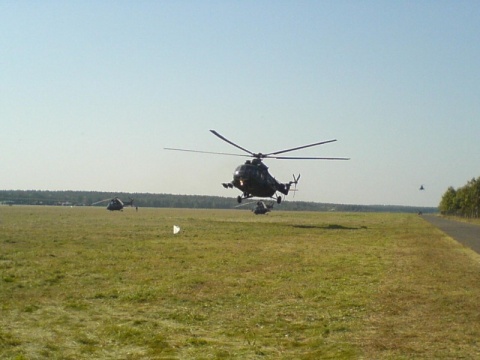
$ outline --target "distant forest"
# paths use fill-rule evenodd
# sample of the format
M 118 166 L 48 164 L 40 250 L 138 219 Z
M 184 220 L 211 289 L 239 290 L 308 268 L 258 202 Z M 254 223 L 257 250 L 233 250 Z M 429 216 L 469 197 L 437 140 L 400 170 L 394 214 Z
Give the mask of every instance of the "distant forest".
M 452 215 L 470 218 L 479 218 L 480 200 L 480 176 L 479 178 L 468 181 L 466 185 L 457 189 L 449 187 L 442 197 L 439 207 L 440 213 L 447 215 Z
M 212 196 L 139 193 L 121 193 L 86 191 L 58 191 L 20 190 L 0 190 L 0 203 L 6 205 L 34 205 L 67 206 L 89 206 L 102 200 L 108 200 L 118 196 L 124 202 L 134 199 L 134 206 L 143 207 L 172 208 L 215 209 L 235 209 L 237 205 L 236 198 Z M 304 202 L 286 200 L 279 205 L 275 205 L 275 209 L 289 211 L 317 211 L 364 212 L 375 212 L 432 213 L 438 212 L 437 207 L 421 207 L 386 205 L 357 205 Z M 106 207 L 108 203 L 104 202 L 93 206 Z M 238 209 L 249 209 L 248 204 Z M 249 208 L 253 208 L 253 203 Z

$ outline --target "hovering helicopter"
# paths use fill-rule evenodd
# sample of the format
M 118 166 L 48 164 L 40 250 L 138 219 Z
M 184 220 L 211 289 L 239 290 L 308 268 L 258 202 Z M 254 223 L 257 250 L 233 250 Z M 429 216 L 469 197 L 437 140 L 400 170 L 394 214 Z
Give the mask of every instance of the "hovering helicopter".
M 134 199 L 130 199 L 130 201 L 125 203 L 124 203 L 117 197 L 116 197 L 112 199 L 107 199 L 96 202 L 92 204 L 92 206 L 103 202 L 109 201 L 108 205 L 107 206 L 107 210 L 114 211 L 122 211 L 125 206 L 133 206 Z
M 297 157 L 277 156 L 280 154 L 329 143 L 337 140 L 329 140 L 265 154 L 261 153 L 254 153 L 244 148 L 229 140 L 214 130 L 209 130 L 216 136 L 233 146 L 245 152 L 250 155 L 212 152 L 172 148 L 164 148 L 169 150 L 226 155 L 230 155 L 246 157 L 253 157 L 253 160 L 247 160 L 244 164 L 240 165 L 235 169 L 232 182 L 222 184 L 224 188 L 237 188 L 243 193 L 237 197 L 237 202 L 240 203 L 245 199 L 254 197 L 267 198 L 276 198 L 277 203 L 280 204 L 282 200 L 281 194 L 276 196 L 277 192 L 287 196 L 292 185 L 296 185 L 300 178 L 299 174 L 297 178 L 293 174 L 293 180 L 286 183 L 282 183 L 278 181 L 268 172 L 268 167 L 261 161 L 265 158 L 280 159 L 303 160 L 349 160 L 349 158 L 311 157 Z

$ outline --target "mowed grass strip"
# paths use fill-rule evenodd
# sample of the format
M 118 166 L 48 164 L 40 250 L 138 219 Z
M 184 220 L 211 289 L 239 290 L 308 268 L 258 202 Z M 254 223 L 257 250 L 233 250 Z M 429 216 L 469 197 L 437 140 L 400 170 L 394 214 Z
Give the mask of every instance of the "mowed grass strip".
M 125 209 L 122 213 L 96 208 L 19 207 L 0 207 L 0 358 L 17 359 L 292 359 L 474 358 L 479 356 L 480 322 L 477 301 L 480 295 L 480 268 L 478 256 L 450 239 L 415 215 L 395 214 L 274 212 L 266 216 L 255 216 L 250 211 L 224 210 Z M 179 235 L 173 235 L 173 224 L 182 227 Z

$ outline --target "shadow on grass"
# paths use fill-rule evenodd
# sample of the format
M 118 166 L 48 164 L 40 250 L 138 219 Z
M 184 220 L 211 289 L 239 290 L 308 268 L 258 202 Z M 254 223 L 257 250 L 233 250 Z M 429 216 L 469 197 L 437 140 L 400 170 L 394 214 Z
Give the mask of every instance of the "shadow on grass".
M 306 229 L 313 229 L 332 230 L 356 230 L 367 229 L 367 227 L 366 226 L 356 227 L 352 227 L 335 224 L 330 224 L 326 225 L 293 225 L 291 226 L 295 228 Z

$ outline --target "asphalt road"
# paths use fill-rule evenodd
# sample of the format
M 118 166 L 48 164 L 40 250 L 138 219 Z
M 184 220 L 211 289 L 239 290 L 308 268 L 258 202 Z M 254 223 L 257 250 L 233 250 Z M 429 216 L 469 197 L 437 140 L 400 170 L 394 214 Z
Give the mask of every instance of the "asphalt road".
M 480 225 L 465 223 L 457 221 L 452 220 L 448 220 L 438 216 L 432 215 L 423 215 L 423 219 L 427 221 L 457 241 L 466 246 L 470 248 L 476 252 L 480 254 Z

